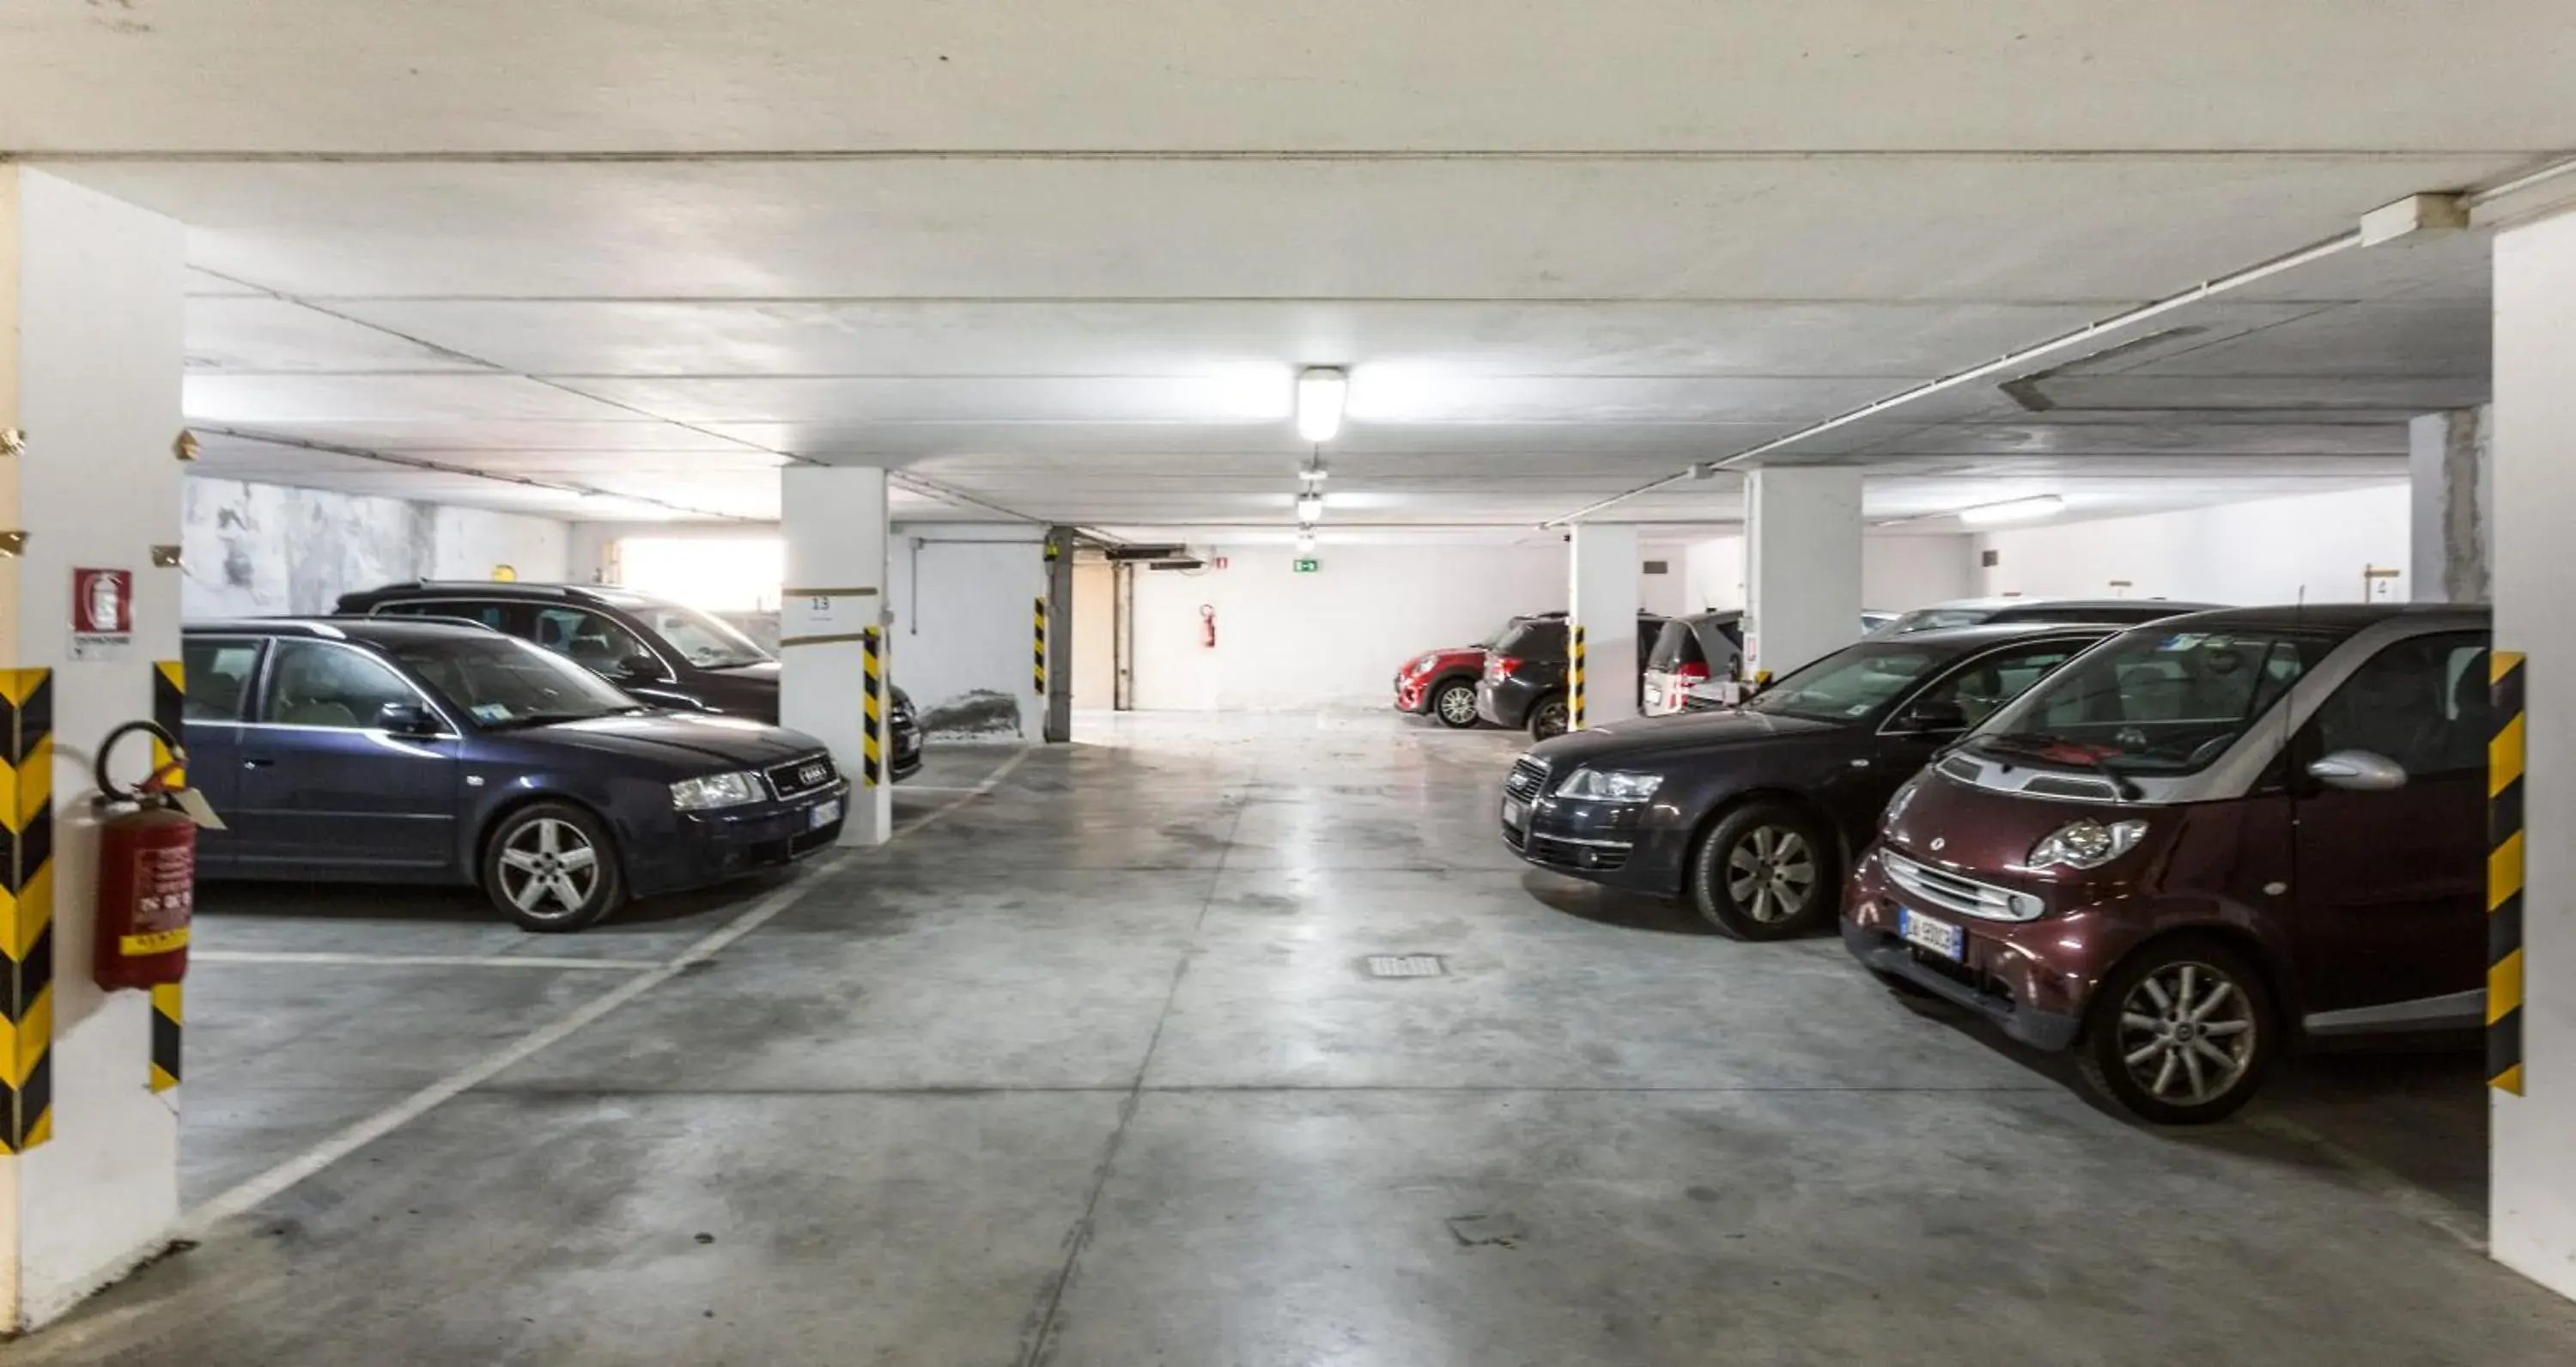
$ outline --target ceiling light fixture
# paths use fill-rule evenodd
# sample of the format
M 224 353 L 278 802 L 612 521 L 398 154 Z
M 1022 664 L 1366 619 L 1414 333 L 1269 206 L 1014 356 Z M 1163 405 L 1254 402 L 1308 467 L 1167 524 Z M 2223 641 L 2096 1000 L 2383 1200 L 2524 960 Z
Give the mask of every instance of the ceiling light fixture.
M 1315 443 L 1329 441 L 1339 432 L 1348 395 L 1348 375 L 1343 369 L 1329 367 L 1309 367 L 1300 372 L 1297 385 L 1296 416 L 1298 431 L 1303 439 Z
M 2063 510 L 2066 505 L 2062 497 L 2054 495 L 2040 495 L 1960 509 L 1955 514 L 1962 523 L 1978 526 L 2031 520 L 2047 517 Z
M 1298 496 L 1295 503 L 1296 518 L 1301 527 L 1310 527 L 1321 519 L 1324 506 L 1323 496 L 1318 492 L 1309 491 Z

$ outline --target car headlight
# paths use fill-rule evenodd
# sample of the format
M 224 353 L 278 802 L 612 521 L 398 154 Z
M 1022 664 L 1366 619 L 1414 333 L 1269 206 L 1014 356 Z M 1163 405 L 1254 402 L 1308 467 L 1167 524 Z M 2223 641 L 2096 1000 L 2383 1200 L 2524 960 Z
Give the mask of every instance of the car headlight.
M 2031 851 L 2025 867 L 2039 869 L 2060 865 L 2083 870 L 2098 869 L 2134 849 L 2148 833 L 2148 822 L 2134 819 L 2117 821 L 2107 825 L 2087 818 L 2070 824 L 2043 838 Z
M 730 807 L 764 800 L 767 795 L 759 776 L 749 772 L 725 772 L 680 780 L 669 785 L 674 809 L 686 811 Z
M 1664 780 L 1661 774 L 1579 768 L 1556 791 L 1557 797 L 1614 802 L 1643 802 L 1649 800 Z

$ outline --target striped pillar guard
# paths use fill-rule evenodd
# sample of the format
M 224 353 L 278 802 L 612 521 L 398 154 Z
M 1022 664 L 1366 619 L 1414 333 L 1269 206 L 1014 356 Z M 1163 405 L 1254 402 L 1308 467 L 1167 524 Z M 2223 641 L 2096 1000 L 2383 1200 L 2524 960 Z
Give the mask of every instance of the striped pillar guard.
M 878 627 L 868 627 L 861 632 L 864 665 L 863 704 L 863 786 L 871 789 L 882 786 L 884 769 L 883 672 L 883 630 Z
M 53 764 L 51 671 L 34 668 L 0 670 L 0 1152 L 24 1152 L 48 1141 L 52 1130 L 50 1109 L 53 955 L 50 855 L 53 837 L 51 786 Z
M 148 1085 L 155 1094 L 177 1088 L 182 1077 L 183 985 L 174 983 L 153 986 L 150 994 L 152 1015 L 150 1025 Z M 184 661 L 164 660 L 154 662 L 152 705 L 153 720 L 174 735 L 184 735 L 185 697 Z M 152 757 L 155 773 L 171 767 L 173 784 L 185 784 L 186 776 L 180 758 L 156 737 L 152 742 Z
M 1569 729 L 1581 729 L 1585 726 L 1586 706 L 1586 636 L 1584 628 L 1579 624 L 1572 627 L 1570 645 L 1569 683 L 1570 688 Z
M 2486 987 L 2487 1074 L 2492 1088 L 2520 1096 L 2524 1091 L 2522 1016 L 2524 977 L 2523 926 L 2525 851 L 2523 783 L 2526 745 L 2525 655 L 2498 650 L 2491 657 L 2492 704 L 2495 729 L 2489 745 L 2488 967 Z
M 1048 604 L 1044 595 L 1034 599 L 1033 629 L 1034 633 L 1033 668 L 1034 692 L 1042 698 L 1047 694 L 1047 664 Z

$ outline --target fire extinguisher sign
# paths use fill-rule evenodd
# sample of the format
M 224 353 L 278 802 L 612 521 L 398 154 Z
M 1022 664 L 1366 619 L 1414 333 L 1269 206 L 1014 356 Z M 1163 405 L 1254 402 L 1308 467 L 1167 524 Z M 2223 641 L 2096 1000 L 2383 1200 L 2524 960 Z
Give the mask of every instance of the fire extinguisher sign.
M 128 957 L 162 954 L 185 948 L 189 941 L 193 902 L 193 846 L 148 846 L 134 851 L 135 912 L 131 929 L 119 937 L 119 952 Z
M 81 660 L 109 658 L 122 654 L 133 642 L 133 574 L 125 569 L 78 568 L 73 571 L 70 658 Z

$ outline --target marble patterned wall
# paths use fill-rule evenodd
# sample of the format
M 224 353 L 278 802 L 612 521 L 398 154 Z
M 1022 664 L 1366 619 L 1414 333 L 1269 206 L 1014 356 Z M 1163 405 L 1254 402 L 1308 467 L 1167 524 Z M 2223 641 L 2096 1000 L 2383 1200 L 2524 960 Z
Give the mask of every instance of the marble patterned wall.
M 568 524 L 548 519 L 392 499 L 213 478 L 190 478 L 183 487 L 183 612 L 186 618 L 329 612 L 341 593 L 414 578 L 488 579 L 497 564 L 510 564 L 524 581 L 561 580 L 567 572 Z

